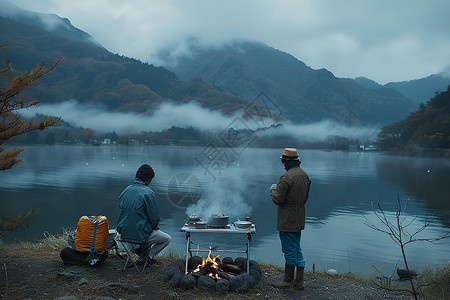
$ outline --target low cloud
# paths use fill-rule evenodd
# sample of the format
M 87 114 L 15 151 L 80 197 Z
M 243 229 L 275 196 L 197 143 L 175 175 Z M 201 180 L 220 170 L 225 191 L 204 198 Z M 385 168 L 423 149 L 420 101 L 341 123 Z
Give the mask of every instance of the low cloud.
M 254 122 L 248 121 L 242 118 L 243 112 L 239 111 L 231 116 L 223 115 L 221 112 L 202 107 L 196 102 L 182 104 L 164 103 L 151 113 L 139 114 L 128 112 L 110 112 L 101 106 L 80 105 L 75 99 L 56 104 L 44 104 L 32 109 L 25 110 L 21 112 L 26 118 L 31 118 L 38 114 L 60 117 L 64 121 L 76 127 L 92 128 L 99 132 L 109 132 L 114 131 L 119 135 L 123 134 L 138 133 L 145 131 L 159 132 L 166 128 L 174 126 L 184 128 L 190 127 L 202 131 L 219 133 L 228 128 L 238 119 L 240 124 L 244 124 L 251 129 L 256 129 Z M 343 125 L 329 120 L 307 124 L 295 124 L 288 122 L 279 123 L 282 125 L 257 132 L 258 137 L 281 136 L 297 138 L 304 141 L 323 141 L 329 136 L 339 136 L 351 139 L 366 140 L 374 140 L 379 131 L 379 127 L 355 127 Z M 274 123 L 270 121 L 264 122 L 267 126 Z
M 376 137 L 379 131 L 379 128 L 374 126 L 357 127 L 344 125 L 328 120 L 322 120 L 324 121 L 307 124 L 298 124 L 286 123 L 279 127 L 275 127 L 258 134 L 260 136 L 287 136 L 296 137 L 302 140 L 313 141 L 323 141 L 329 136 L 339 136 L 353 139 L 373 141 Z
M 36 13 L 25 10 L 18 7 L 8 2 L 4 1 L 4 2 L 0 1 L 0 16 L 10 18 L 16 19 L 20 21 L 23 17 L 33 19 L 38 18 L 41 23 L 45 26 L 47 30 L 52 31 L 59 27 L 63 27 L 67 28 L 67 25 L 61 18 L 54 14 L 48 14 Z
M 100 132 L 108 132 L 115 131 L 120 134 L 138 133 L 142 131 L 150 131 L 159 132 L 165 128 L 169 128 L 173 126 L 182 127 L 192 127 L 199 130 L 212 131 L 222 130 L 228 126 L 237 115 L 233 116 L 225 116 L 219 112 L 204 108 L 194 102 L 177 105 L 170 103 L 163 103 L 152 113 L 141 114 L 122 112 L 110 112 L 100 106 L 88 106 L 79 104 L 75 99 L 57 104 L 45 104 L 33 109 L 26 110 L 22 112 L 24 116 L 29 118 L 34 117 L 37 113 L 47 115 L 61 117 L 63 121 L 67 122 L 75 126 L 81 126 L 85 128 L 92 128 Z

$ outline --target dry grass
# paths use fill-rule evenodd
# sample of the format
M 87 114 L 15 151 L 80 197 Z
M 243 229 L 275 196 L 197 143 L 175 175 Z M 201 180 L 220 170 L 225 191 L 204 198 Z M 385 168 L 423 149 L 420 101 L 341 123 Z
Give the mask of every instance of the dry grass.
M 117 299 L 145 299 L 151 296 L 152 299 L 181 299 L 185 300 L 222 299 L 278 299 L 359 299 L 409 299 L 406 295 L 379 289 L 374 287 L 369 280 L 359 278 L 352 274 L 329 275 L 324 272 L 305 271 L 306 284 L 306 291 L 300 291 L 292 289 L 280 290 L 272 287 L 269 283 L 273 280 L 279 280 L 283 278 L 283 269 L 269 264 L 259 263 L 263 272 L 262 281 L 245 294 L 238 294 L 231 292 L 218 292 L 214 290 L 205 291 L 200 289 L 186 290 L 173 287 L 170 283 L 163 280 L 162 275 L 169 264 L 174 261 L 180 259 L 181 255 L 173 251 L 158 257 L 158 263 L 149 267 L 143 274 L 139 274 L 133 267 L 122 272 L 124 261 L 112 254 L 103 265 L 97 268 L 93 268 L 77 266 L 64 266 L 59 257 L 60 250 L 67 246 L 67 230 L 58 236 L 47 235 L 44 239 L 36 243 L 23 242 L 23 243 L 0 245 L 0 263 L 2 270 L 0 276 L 0 299 L 51 299 L 67 295 L 76 296 L 80 299 L 91 299 L 97 296 L 108 296 Z M 448 265 L 429 275 L 434 284 L 427 287 L 431 291 L 438 290 L 437 286 L 443 290 L 448 285 Z M 112 282 L 118 282 L 140 287 L 136 290 L 129 290 L 118 288 L 96 288 L 96 286 Z M 57 275 L 60 271 L 76 270 L 80 272 L 72 279 L 63 278 Z M 446 299 L 448 288 L 445 292 L 434 294 L 427 299 Z M 86 285 L 78 286 L 80 278 L 85 278 L 90 282 Z M 447 278 L 444 282 L 438 278 Z
M 442 300 L 450 299 L 450 263 L 442 267 L 437 267 L 434 273 L 429 266 L 420 275 L 417 284 L 419 288 L 419 292 L 424 294 L 427 298 L 431 299 L 435 299 Z

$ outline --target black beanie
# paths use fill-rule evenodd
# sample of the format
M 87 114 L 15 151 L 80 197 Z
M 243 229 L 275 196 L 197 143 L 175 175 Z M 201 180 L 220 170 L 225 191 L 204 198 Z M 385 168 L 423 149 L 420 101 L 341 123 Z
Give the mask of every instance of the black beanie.
M 144 183 L 148 180 L 153 178 L 155 175 L 153 168 L 149 165 L 147 164 L 143 164 L 137 171 L 135 177 L 141 179 Z

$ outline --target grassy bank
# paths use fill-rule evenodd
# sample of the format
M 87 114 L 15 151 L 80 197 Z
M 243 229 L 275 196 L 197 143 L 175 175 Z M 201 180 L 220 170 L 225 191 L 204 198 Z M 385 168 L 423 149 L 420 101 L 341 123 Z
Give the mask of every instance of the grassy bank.
M 35 243 L 0 244 L 0 262 L 1 266 L 0 283 L 0 299 L 52 299 L 63 296 L 74 296 L 80 299 L 93 299 L 99 296 L 105 296 L 117 299 L 275 299 L 413 299 L 407 291 L 408 284 L 391 282 L 389 290 L 379 287 L 385 283 L 375 278 L 371 280 L 358 278 L 351 274 L 344 274 L 333 276 L 320 272 L 307 271 L 305 275 L 305 291 L 291 289 L 283 290 L 274 288 L 269 284 L 273 280 L 283 280 L 283 270 L 271 265 L 260 263 L 264 275 L 260 282 L 245 294 L 196 289 L 189 290 L 173 287 L 170 283 L 163 280 L 164 269 L 172 262 L 181 258 L 171 252 L 158 258 L 158 263 L 149 267 L 143 274 L 139 274 L 133 267 L 121 271 L 124 261 L 115 255 L 110 255 L 104 264 L 96 268 L 81 266 L 64 266 L 58 254 L 67 245 L 65 237 L 50 237 Z M 416 282 L 424 286 L 420 291 L 426 295 L 427 299 L 450 299 L 450 265 L 433 271 L 426 269 Z M 61 272 L 70 272 L 75 275 L 71 277 L 61 276 Z M 81 278 L 87 279 L 87 284 L 79 285 Z M 399 288 L 403 291 L 393 291 Z

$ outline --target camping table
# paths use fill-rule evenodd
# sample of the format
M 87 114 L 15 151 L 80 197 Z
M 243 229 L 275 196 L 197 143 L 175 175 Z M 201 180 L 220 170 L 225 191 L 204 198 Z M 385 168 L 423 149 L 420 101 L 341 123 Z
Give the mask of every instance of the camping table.
M 217 252 L 242 253 L 247 253 L 247 272 L 249 275 L 250 245 L 251 239 L 251 235 L 256 233 L 256 229 L 253 223 L 252 227 L 248 229 L 237 229 L 233 226 L 227 226 L 230 228 L 216 228 L 196 229 L 190 228 L 185 224 L 181 229 L 181 231 L 186 233 L 187 247 L 186 251 L 185 270 L 186 275 L 188 271 L 188 264 L 189 254 L 193 255 L 192 252 L 210 252 L 210 250 L 206 250 L 200 249 L 192 250 L 190 246 L 191 240 L 190 242 L 190 237 L 191 233 L 201 233 L 224 234 L 246 234 L 247 238 L 246 246 L 248 248 L 244 251 L 232 250 L 220 250 L 216 249 L 212 251 Z

